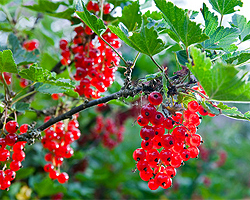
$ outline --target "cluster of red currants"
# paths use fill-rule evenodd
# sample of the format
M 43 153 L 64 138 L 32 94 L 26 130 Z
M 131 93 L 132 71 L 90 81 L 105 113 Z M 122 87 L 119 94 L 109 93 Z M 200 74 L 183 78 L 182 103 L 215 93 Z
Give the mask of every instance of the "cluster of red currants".
M 23 44 L 23 48 L 28 51 L 33 51 L 39 47 L 39 41 L 36 39 L 32 39 L 34 40 L 25 41 Z
M 17 171 L 22 167 L 21 163 L 25 158 L 24 147 L 26 143 L 27 142 L 20 141 L 18 142 L 17 132 L 19 128 L 19 134 L 27 133 L 28 129 L 28 125 L 26 123 L 19 127 L 18 123 L 15 121 L 8 121 L 5 126 L 5 130 L 9 133 L 4 137 L 6 138 L 0 138 L 0 160 L 2 168 L 2 170 L 0 170 L 0 188 L 1 190 L 5 190 L 9 188 L 11 184 L 11 180 L 12 181 L 15 179 L 16 175 L 16 171 Z
M 73 155 L 74 151 L 70 146 L 71 143 L 78 139 L 79 139 L 81 134 L 79 128 L 78 130 L 79 124 L 75 115 L 74 119 L 69 121 L 67 125 L 66 126 L 63 122 L 59 122 L 45 130 L 45 135 L 42 140 L 42 143 L 44 148 L 49 150 L 50 152 L 45 155 L 45 159 L 48 163 L 44 167 L 45 172 L 48 172 L 51 179 L 57 179 L 59 183 L 65 183 L 69 178 L 68 174 L 64 172 L 60 174 L 60 166 L 63 164 L 64 158 L 69 158 Z M 45 122 L 49 120 L 50 118 L 49 116 L 45 118 Z
M 93 1 L 89 1 L 87 5 L 87 9 L 88 11 L 96 13 L 100 11 L 99 5 L 98 3 Z M 111 12 L 112 8 L 113 5 L 108 3 L 105 3 L 103 7 L 103 14 L 109 14 Z
M 74 60 L 76 69 L 74 76 L 74 80 L 80 81 L 80 84 L 76 87 L 75 91 L 79 93 L 80 96 L 84 95 L 87 98 L 100 98 L 100 92 L 105 92 L 109 86 L 113 83 L 115 77 L 116 67 L 119 63 L 120 59 L 113 51 L 109 46 L 104 43 L 101 39 L 96 37 L 92 37 L 94 32 L 87 26 L 84 27 L 80 26 L 75 28 L 76 35 L 73 41 L 74 45 L 69 48 L 68 43 L 65 39 L 60 41 L 60 48 L 62 51 L 61 55 L 63 57 L 61 61 L 62 65 L 69 65 L 71 57 L 71 53 L 73 53 Z M 121 43 L 116 35 L 107 30 L 103 35 L 103 38 L 111 44 L 116 49 L 120 47 Z
M 96 119 L 96 124 L 94 128 L 93 128 L 91 132 L 96 135 L 97 135 L 96 138 L 101 138 L 103 145 L 109 149 L 113 149 L 115 147 L 120 143 L 123 141 L 123 134 L 125 129 L 124 128 L 122 125 L 118 126 L 113 119 L 109 118 L 105 119 L 101 116 L 98 116 Z
M 141 109 L 141 115 L 138 116 L 137 121 L 140 126 L 142 126 L 140 133 L 142 139 L 141 148 L 136 149 L 133 154 L 134 161 L 137 161 L 136 167 L 140 172 L 140 176 L 144 181 L 148 181 L 148 187 L 152 190 L 156 190 L 159 186 L 165 189 L 169 188 L 172 184 L 172 179 L 176 174 L 176 168 L 178 168 L 191 158 L 196 158 L 199 154 L 199 150 L 197 147 L 202 143 L 202 139 L 200 135 L 196 133 L 197 127 L 201 121 L 200 115 L 205 116 L 209 113 L 196 101 L 190 101 L 188 104 L 188 108 L 183 110 L 182 112 L 176 112 L 173 116 L 170 112 L 166 117 L 154 107 L 161 104 L 163 99 L 162 95 L 158 92 L 152 92 L 148 97 L 149 104 L 144 105 Z

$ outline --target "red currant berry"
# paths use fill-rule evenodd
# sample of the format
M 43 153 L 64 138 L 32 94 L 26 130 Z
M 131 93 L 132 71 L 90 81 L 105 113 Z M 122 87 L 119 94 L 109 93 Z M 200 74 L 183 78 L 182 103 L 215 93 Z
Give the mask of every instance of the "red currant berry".
M 66 49 L 68 44 L 67 40 L 63 39 L 61 39 L 59 43 L 60 49 L 65 50 Z
M 136 149 L 133 153 L 133 159 L 136 161 L 144 160 L 146 157 L 146 153 L 144 149 L 140 148 Z
M 6 135 L 5 139 L 6 145 L 12 146 L 16 143 L 17 139 L 17 135 L 13 133 L 10 133 Z
M 162 146 L 166 149 L 169 149 L 173 147 L 175 143 L 175 139 L 172 135 L 168 134 L 164 135 L 163 134 L 161 142 Z
M 199 108 L 199 106 L 198 102 L 193 100 L 194 101 L 190 101 L 188 104 L 188 110 L 190 110 L 192 112 L 197 112 Z
M 16 133 L 19 127 L 18 123 L 15 121 L 8 121 L 5 126 L 6 131 L 9 133 Z
M 67 173 L 64 172 L 62 173 L 57 177 L 59 178 L 57 178 L 59 183 L 63 184 L 68 181 L 69 177 Z
M 20 161 L 15 161 L 15 160 L 11 162 L 10 165 L 10 169 L 14 171 L 18 171 L 22 166 Z
M 161 104 L 163 99 L 162 95 L 158 92 L 155 91 L 155 92 L 150 93 L 150 95 L 148 97 L 149 102 L 153 105 L 157 105 Z
M 158 189 L 159 185 L 156 183 L 154 179 L 151 179 L 148 183 L 148 185 L 149 189 L 154 190 Z
M 141 138 L 147 140 L 151 139 L 155 136 L 155 132 L 153 127 L 151 126 L 147 126 L 149 125 L 142 127 L 140 133 Z
M 59 173 L 55 170 L 53 169 L 49 171 L 49 177 L 52 179 L 57 179 L 59 175 Z
M 144 126 L 148 125 L 149 121 L 150 120 L 145 118 L 141 115 L 139 115 L 137 119 L 137 121 L 140 126 Z
M 10 181 L 14 180 L 16 176 L 16 172 L 11 170 L 12 169 L 9 169 L 5 170 L 5 176 L 6 174 L 5 179 L 9 181 Z
M 190 157 L 192 158 L 196 158 L 199 154 L 199 149 L 196 147 L 189 147 L 188 150 L 190 153 Z
M 156 108 L 151 104 L 147 104 L 143 106 L 142 106 L 141 110 L 141 114 L 144 118 L 149 119 L 154 116 L 155 112 L 156 112 Z

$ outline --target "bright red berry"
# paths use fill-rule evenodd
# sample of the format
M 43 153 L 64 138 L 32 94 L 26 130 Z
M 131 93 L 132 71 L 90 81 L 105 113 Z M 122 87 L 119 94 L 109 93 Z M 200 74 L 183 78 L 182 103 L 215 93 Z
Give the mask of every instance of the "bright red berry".
M 18 123 L 15 121 L 8 121 L 5 126 L 6 131 L 9 133 L 16 133 L 19 127 Z
M 155 92 L 150 93 L 150 95 L 148 97 L 149 102 L 153 105 L 157 105 L 161 104 L 163 99 L 162 95 L 158 92 L 155 91 Z

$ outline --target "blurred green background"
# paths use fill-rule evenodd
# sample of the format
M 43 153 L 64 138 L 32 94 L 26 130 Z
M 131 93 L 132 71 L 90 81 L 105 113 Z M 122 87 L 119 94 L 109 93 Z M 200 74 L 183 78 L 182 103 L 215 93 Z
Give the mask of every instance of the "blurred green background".
M 48 174 L 43 171 L 45 150 L 39 142 L 26 148 L 26 156 L 22 169 L 18 172 L 15 180 L 12 184 L 9 191 L 0 191 L 0 199 L 55 199 L 59 197 L 66 199 L 159 199 L 163 200 L 172 199 L 250 199 L 250 122 L 233 120 L 222 116 L 212 118 L 204 117 L 198 131 L 203 138 L 204 142 L 201 146 L 200 158 L 190 160 L 177 170 L 177 174 L 173 181 L 173 187 L 167 190 L 160 189 L 153 191 L 147 188 L 147 183 L 141 180 L 137 171 L 133 172 L 135 168 L 135 162 L 132 157 L 133 151 L 140 146 L 141 140 L 139 134 L 140 128 L 135 122 L 139 109 L 131 109 L 131 105 L 121 106 L 110 104 L 109 110 L 105 112 L 105 116 L 116 116 L 120 113 L 120 117 L 129 116 L 125 123 L 124 141 L 112 150 L 105 148 L 100 142 L 92 140 L 90 128 L 94 126 L 96 116 L 101 114 L 94 107 L 80 113 L 79 120 L 82 136 L 79 142 L 72 143 L 76 153 L 73 157 L 64 161 L 62 171 L 68 172 L 70 177 L 69 182 L 63 185 L 49 179 Z M 40 43 L 40 66 L 51 70 L 60 58 L 59 41 L 62 38 L 70 39 L 72 30 L 69 21 L 52 17 L 45 14 L 33 28 L 34 19 L 38 13 L 18 6 L 22 1 L 13 1 L 6 8 L 14 18 L 18 12 L 21 17 L 16 29 L 19 37 L 23 39 L 37 38 Z M 143 77 L 147 74 L 157 72 L 156 67 L 148 57 L 141 55 L 133 72 L 133 81 Z M 156 58 L 159 63 L 168 67 L 170 76 L 178 69 L 173 52 L 179 50 L 179 46 L 174 46 L 166 51 L 160 53 Z M 50 95 L 36 94 L 31 106 L 37 109 L 44 109 L 57 105 L 57 101 L 52 100 Z M 28 123 L 36 121 L 38 125 L 43 123 L 43 117 L 39 117 L 31 111 L 27 111 L 18 117 L 19 124 Z M 7 22 L 1 10 L 0 35 L 1 46 L 5 45 L 8 35 L 12 29 L 3 23 Z M 122 84 L 124 70 L 120 68 L 116 75 L 117 80 L 109 90 L 109 92 L 118 91 Z M 123 44 L 121 51 L 126 59 L 133 60 L 136 54 L 132 49 Z M 243 112 L 250 110 L 250 106 L 246 104 L 234 105 L 229 106 L 236 106 Z M 20 90 L 18 77 L 13 77 L 13 90 Z M 67 71 L 59 76 L 68 77 Z M 60 100 L 69 102 L 66 98 Z M 30 1 L 23 1 L 25 4 Z M 52 196 L 59 193 L 59 196 Z M 65 22 L 64 26 L 59 26 Z

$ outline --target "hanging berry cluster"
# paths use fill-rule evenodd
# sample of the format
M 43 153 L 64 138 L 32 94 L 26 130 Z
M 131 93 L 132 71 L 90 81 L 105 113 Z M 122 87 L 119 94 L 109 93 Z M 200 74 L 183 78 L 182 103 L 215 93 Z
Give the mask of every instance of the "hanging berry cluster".
M 25 147 L 26 142 L 17 141 L 18 138 L 17 135 L 18 128 L 19 130 L 20 134 L 26 133 L 28 130 L 28 126 L 26 123 L 19 127 L 18 123 L 15 121 L 8 121 L 5 126 L 5 130 L 8 132 L 5 138 L 0 138 L 0 159 L 2 170 L 0 170 L 0 188 L 1 190 L 5 190 L 9 188 L 11 184 L 11 180 L 12 181 L 15 179 L 16 175 L 16 171 L 18 171 L 22 166 L 21 162 L 25 159 L 24 147 Z
M 45 135 L 42 140 L 42 143 L 44 148 L 49 150 L 50 152 L 45 155 L 45 159 L 48 163 L 44 167 L 45 172 L 48 172 L 51 179 L 57 179 L 59 183 L 65 183 L 69 178 L 68 174 L 64 172 L 60 174 L 60 166 L 62 165 L 65 158 L 69 158 L 73 155 L 74 151 L 70 146 L 70 144 L 76 140 L 78 140 L 81 134 L 79 128 L 78 130 L 79 124 L 75 116 L 75 119 L 71 120 L 66 126 L 62 121 L 57 123 L 51 127 L 45 130 Z M 45 122 L 49 120 L 51 118 L 46 116 L 45 121 Z
M 113 119 L 109 118 L 105 119 L 101 116 L 98 116 L 96 119 L 96 124 L 94 128 L 93 128 L 91 132 L 96 135 L 97 135 L 97 138 L 101 138 L 102 144 L 103 142 L 103 146 L 109 148 L 107 149 L 112 149 L 117 146 L 117 145 L 123 141 L 123 134 L 125 129 L 124 128 L 122 125 L 118 126 Z
M 86 24 L 84 27 L 80 26 L 76 27 L 74 30 L 76 34 L 73 40 L 73 44 L 71 47 L 66 40 L 62 39 L 60 42 L 61 55 L 62 55 L 61 63 L 64 65 L 68 65 L 71 61 L 72 56 L 74 58 L 75 68 L 74 79 L 81 82 L 77 87 L 76 85 L 75 91 L 79 93 L 80 96 L 84 95 L 87 98 L 93 98 L 95 99 L 100 98 L 100 93 L 105 92 L 110 85 L 114 82 L 115 77 L 115 73 L 120 60 L 119 56 L 104 42 L 98 37 L 94 33 Z M 120 48 L 121 42 L 117 36 L 108 29 L 102 36 L 114 49 Z M 90 1 L 87 7 L 89 11 L 98 12 L 99 8 L 97 3 Z M 111 8 L 110 4 L 104 4 L 104 14 L 109 14 Z
M 196 133 L 197 127 L 201 121 L 201 117 L 198 115 L 207 115 L 208 113 L 198 102 L 193 100 L 188 103 L 187 109 L 184 109 L 183 112 L 176 112 L 174 115 L 165 117 L 161 112 L 157 111 L 156 107 L 162 103 L 163 97 L 159 92 L 152 92 L 148 97 L 149 104 L 144 105 L 141 109 L 141 113 L 137 119 L 138 124 L 142 127 L 140 133 L 142 139 L 141 148 L 136 149 L 133 154 L 133 159 L 138 162 L 136 165 L 142 180 L 148 181 L 148 187 L 152 190 L 156 190 L 159 186 L 165 189 L 169 188 L 172 184 L 172 179 L 176 174 L 176 168 L 178 168 L 191 158 L 197 158 L 199 154 L 198 146 L 202 143 L 202 139 L 200 135 Z

